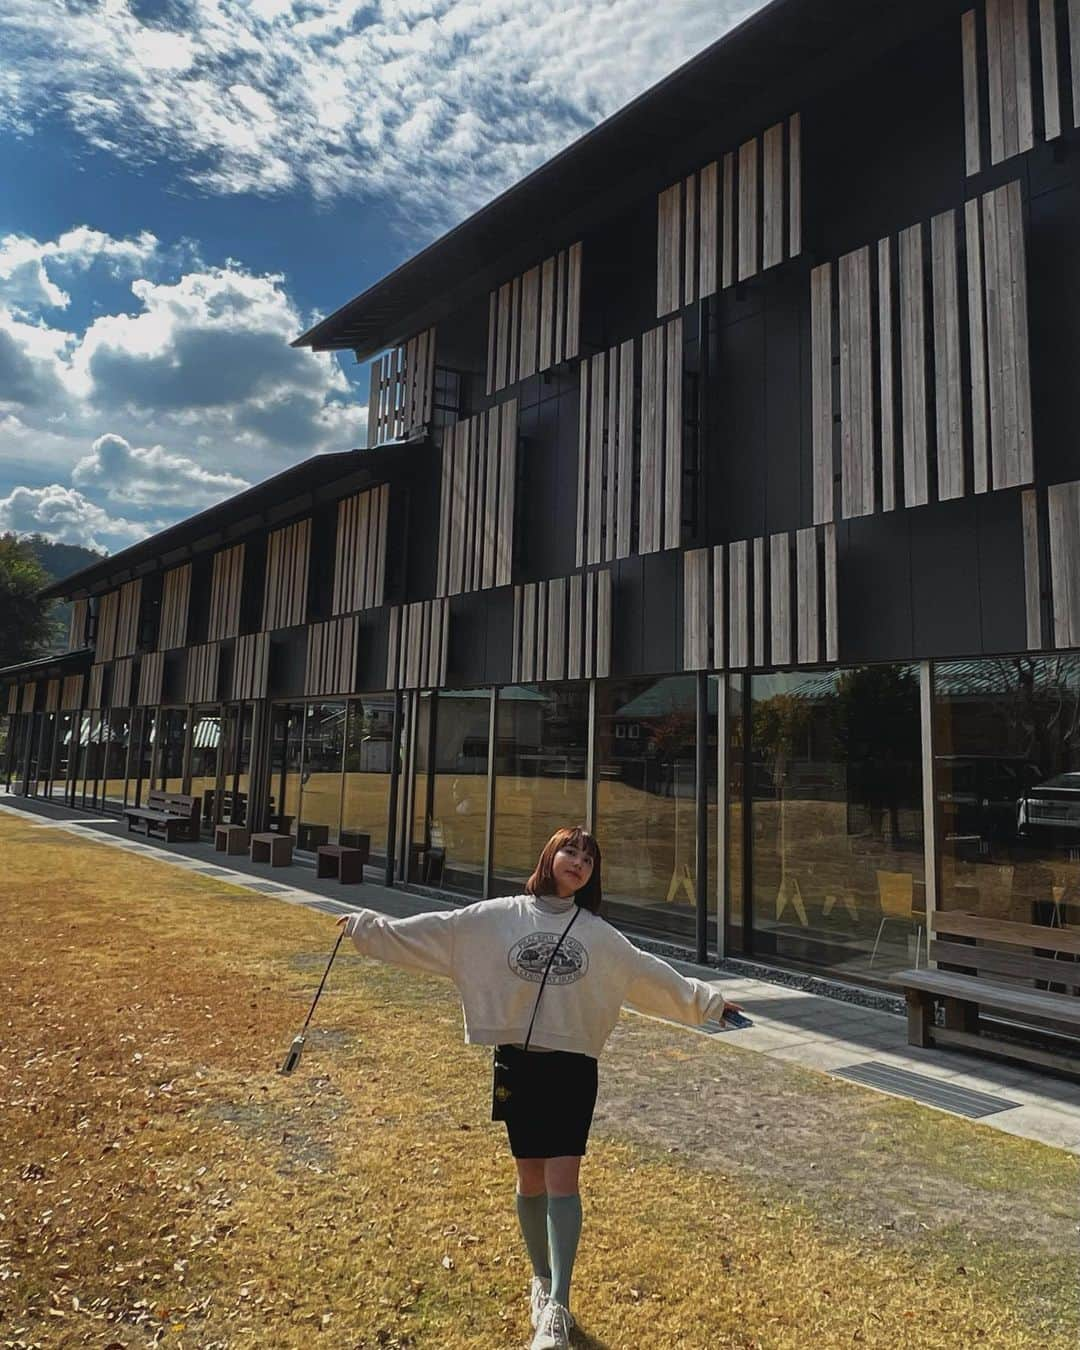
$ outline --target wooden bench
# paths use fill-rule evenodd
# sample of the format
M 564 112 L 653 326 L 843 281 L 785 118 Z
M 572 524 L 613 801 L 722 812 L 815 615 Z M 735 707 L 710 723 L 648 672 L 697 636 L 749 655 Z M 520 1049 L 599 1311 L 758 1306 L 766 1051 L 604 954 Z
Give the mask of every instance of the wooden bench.
M 947 1045 L 1030 1062 L 1080 1076 L 1080 1057 L 1018 1041 L 993 1040 L 991 1027 L 982 1019 L 984 1014 L 1001 1014 L 1031 1030 L 1080 1035 L 1080 931 L 990 918 L 958 911 L 940 911 L 932 915 L 929 954 L 939 968 L 907 970 L 895 976 L 893 982 L 904 989 L 907 1003 L 909 1043 L 920 1046 Z M 943 1005 L 944 1026 L 934 1025 L 934 1005 L 939 1002 Z M 1064 992 L 1055 992 L 1049 985 L 1064 986 Z M 1026 983 L 1005 983 L 1011 978 Z
M 162 790 L 150 790 L 145 807 L 127 808 L 124 812 L 129 832 L 140 830 L 149 836 L 160 832 L 168 843 L 178 839 L 197 841 L 199 837 L 199 801 L 193 796 L 166 792 Z
M 322 844 L 316 849 L 316 877 L 323 878 L 337 876 L 342 884 L 363 883 L 363 866 L 367 859 L 367 850 L 339 845 Z
M 250 838 L 250 859 L 253 863 L 268 862 L 272 868 L 291 864 L 294 839 L 292 835 L 273 832 L 252 834 Z

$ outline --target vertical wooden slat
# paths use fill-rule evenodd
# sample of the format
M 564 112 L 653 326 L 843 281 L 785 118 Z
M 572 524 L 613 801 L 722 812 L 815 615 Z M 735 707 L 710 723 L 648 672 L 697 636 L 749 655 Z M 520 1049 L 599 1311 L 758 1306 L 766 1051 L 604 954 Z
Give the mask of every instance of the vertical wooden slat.
M 656 356 L 660 330 L 652 329 L 645 332 L 642 337 L 639 483 L 639 528 L 638 551 L 644 553 L 656 551 L 658 541 L 657 514 L 658 507 L 653 486 L 654 462 L 659 456 L 660 448 L 656 442 Z
M 760 667 L 766 666 L 768 659 L 767 647 L 768 623 L 768 600 L 766 559 L 767 555 L 765 538 L 758 536 L 753 541 L 752 563 L 753 569 L 752 579 L 753 591 L 753 665 Z
M 589 563 L 600 562 L 603 515 L 603 453 L 606 374 L 605 353 L 601 352 L 591 358 L 589 379 L 588 460 L 587 512 L 585 521 L 586 547 L 586 558 Z
M 566 630 L 567 584 L 566 577 L 551 579 L 548 585 L 548 619 L 547 674 L 548 680 L 557 681 L 566 679 L 567 638 Z
M 708 667 L 708 638 L 709 568 L 710 549 L 687 550 L 683 555 L 684 588 L 683 603 L 683 669 L 688 670 L 702 670 Z
M 1004 118 L 1004 83 L 1002 65 L 1002 50 L 1000 12 L 1002 4 L 1011 5 L 1011 0 L 986 0 L 985 8 L 990 144 L 990 159 L 992 164 L 997 164 L 1006 157 Z
M 545 581 L 537 582 L 536 603 L 536 660 L 535 677 L 538 683 L 548 679 L 548 650 L 550 639 L 548 628 L 548 599 L 549 583 Z
M 748 617 L 750 604 L 749 583 L 749 541 L 743 540 L 730 543 L 727 548 L 728 574 L 728 647 L 730 668 L 745 668 L 750 662 Z
M 934 217 L 931 222 L 935 385 L 938 497 L 941 501 L 965 496 L 964 432 L 962 395 L 958 268 L 955 211 L 949 210 Z
M 976 29 L 976 13 L 973 8 L 962 15 L 961 25 L 966 173 L 970 176 L 981 171 L 979 99 L 979 74 Z
M 666 364 L 664 390 L 665 413 L 664 498 L 664 548 L 679 548 L 681 541 L 682 509 L 682 470 L 683 326 L 682 319 L 677 317 L 666 325 Z
M 582 677 L 582 667 L 583 649 L 582 645 L 583 613 L 583 597 L 582 574 L 574 573 L 568 579 L 567 611 L 568 621 L 568 647 L 566 675 L 568 679 L 578 679 Z
M 556 261 L 555 292 L 555 310 L 553 344 L 553 364 L 558 366 L 564 359 L 566 311 L 567 267 L 566 250 L 559 250 Z
M 822 523 L 833 518 L 833 388 L 832 365 L 832 265 L 825 262 L 811 272 L 812 422 L 813 488 L 813 518 L 815 523 Z
M 523 587 L 519 585 L 513 588 L 513 632 L 511 656 L 511 679 L 514 684 L 523 681 L 522 671 L 523 667 Z
M 895 383 L 893 351 L 894 322 L 892 260 L 891 242 L 889 238 L 878 240 L 878 321 L 879 343 L 879 436 L 882 496 L 882 510 L 889 511 L 895 509 Z
M 829 662 L 836 662 L 839 658 L 837 565 L 837 533 L 835 524 L 827 524 L 822 528 L 824 561 L 825 629 L 825 659 Z
M 525 683 L 532 683 L 536 681 L 537 617 L 537 583 L 527 583 L 522 590 L 522 678 Z
M 784 666 L 792 664 L 792 613 L 791 594 L 790 537 L 786 532 L 772 535 L 769 542 L 770 555 L 769 562 L 770 628 L 770 660 L 773 665 Z
M 585 678 L 592 679 L 596 675 L 595 659 L 596 653 L 597 613 L 596 592 L 597 575 L 594 571 L 584 575 L 583 584 L 585 600 L 585 615 L 583 628 L 584 650 L 582 673 Z
M 817 527 L 811 526 L 800 530 L 796 533 L 797 642 L 797 660 L 799 664 L 816 664 L 819 659 L 819 584 Z
M 875 509 L 874 469 L 872 346 L 872 325 L 870 283 L 870 250 L 865 247 L 841 257 L 839 264 L 840 394 L 841 420 L 841 489 L 843 518 L 872 514 Z
M 739 215 L 738 238 L 738 277 L 741 282 L 753 276 L 759 271 L 759 207 L 758 203 L 759 155 L 759 143 L 756 137 L 740 145 L 738 156 Z
M 721 236 L 721 271 L 723 288 L 727 288 L 734 284 L 735 276 L 735 201 L 734 197 L 735 163 L 733 152 L 727 152 L 723 157 L 722 207 L 720 220 Z
M 528 270 L 522 277 L 522 311 L 520 365 L 520 375 L 522 379 L 530 377 L 536 372 L 537 366 L 538 332 L 538 310 L 540 270 L 538 266 Z
M 712 664 L 714 669 L 723 670 L 727 668 L 727 627 L 726 623 L 727 601 L 725 558 L 724 545 L 717 545 L 712 548 L 712 587 L 711 610 Z
M 789 241 L 788 248 L 790 257 L 796 257 L 802 250 L 802 193 L 801 114 L 795 113 L 789 118 L 788 129 L 789 231 Z
M 497 347 L 497 326 L 498 294 L 496 290 L 492 290 L 489 295 L 488 334 L 486 387 L 486 394 L 490 397 L 495 391 L 496 357 Z
M 1012 347 L 1017 413 L 1016 484 L 1027 484 L 1034 478 L 1033 435 L 1030 382 L 1026 270 L 1026 255 L 1020 182 L 1015 180 L 1000 189 L 1006 196 L 1010 261 Z
M 1034 147 L 1034 119 L 1033 76 L 1031 59 L 1028 0 L 1013 0 L 1013 11 L 1012 18 L 1016 93 L 1017 153 L 1024 153 Z
M 712 161 L 699 172 L 699 250 L 698 294 L 701 299 L 715 293 L 717 289 L 719 232 L 718 227 L 718 162 Z
M 478 420 L 481 432 L 486 438 L 486 476 L 484 504 L 485 535 L 486 539 L 483 578 L 483 585 L 486 590 L 496 584 L 498 549 L 499 489 L 500 476 L 504 469 L 501 463 L 501 449 L 499 417 L 495 409 L 486 414 L 481 414 Z
M 630 555 L 633 493 L 633 449 L 634 383 L 634 342 L 631 338 L 621 345 L 619 359 L 620 363 L 618 429 L 618 457 L 616 469 L 617 512 L 615 557 L 623 558 Z
M 370 448 L 378 444 L 378 411 L 380 387 L 380 362 L 377 357 L 369 366 L 369 396 L 367 430 L 367 446 Z
M 968 323 L 971 385 L 973 468 L 973 489 L 977 494 L 987 491 L 989 486 L 986 342 L 982 236 L 979 200 L 973 199 L 965 203 L 965 226 Z
M 499 289 L 498 298 L 496 356 L 495 392 L 501 389 L 507 384 L 507 369 L 509 350 L 510 326 L 511 282 L 505 282 Z
M 678 186 L 673 185 L 659 192 L 657 200 L 657 256 L 656 279 L 656 315 L 659 319 L 672 309 L 672 253 L 678 250 L 673 228 L 675 217 L 674 203 L 677 198 Z
M 396 606 L 391 608 L 389 617 L 386 679 L 386 686 L 388 690 L 395 691 L 401 687 L 400 674 L 400 645 L 401 607 Z
M 1059 649 L 1080 646 L 1080 481 L 1050 486 L 1048 490 L 1051 586 L 1054 629 L 1053 636 L 1054 645 Z
M 1042 598 L 1038 509 L 1035 489 L 1026 489 L 1021 495 L 1024 561 L 1026 624 L 1027 644 L 1029 650 L 1041 650 L 1043 645 Z
M 583 361 L 579 368 L 578 466 L 576 514 L 576 566 L 584 565 L 588 549 L 588 490 L 591 479 L 591 452 L 592 448 L 590 407 L 591 365 L 590 361 Z
M 697 174 L 691 174 L 684 181 L 684 239 L 683 262 L 683 287 L 682 304 L 687 305 L 695 302 L 698 297 L 697 285 L 698 277 L 698 229 Z
M 46 689 L 45 712 L 59 712 L 60 690 L 60 679 L 53 679 L 48 681 Z M 128 686 L 130 691 L 130 668 L 131 664 L 130 659 L 127 663 L 128 669 Z
M 384 484 L 378 490 L 378 518 L 375 563 L 374 591 L 371 602 L 373 606 L 380 606 L 384 603 L 385 593 L 385 572 L 387 548 L 387 532 L 390 488 L 389 484 Z
M 784 257 L 783 239 L 784 231 L 784 123 L 779 123 L 767 129 L 763 137 L 763 245 L 762 266 L 767 269 L 780 263 Z
M 555 258 L 548 258 L 543 262 L 541 270 L 540 319 L 539 358 L 538 368 L 541 372 L 551 367 L 555 324 Z
M 598 679 L 609 678 L 611 671 L 611 657 L 613 622 L 613 576 L 610 569 L 606 568 L 596 573 L 596 643 L 595 674 Z
M 437 568 L 436 591 L 439 596 L 447 594 L 449 579 L 449 559 L 452 513 L 452 472 L 453 446 L 457 428 L 454 423 L 444 429 L 441 451 L 441 481 L 439 533 L 437 543 Z
M 502 404 L 500 411 L 500 442 L 499 521 L 497 540 L 497 557 L 495 585 L 510 584 L 513 552 L 513 537 L 517 442 L 517 399 Z
M 921 226 L 913 226 L 901 232 L 899 238 L 900 321 L 901 335 L 901 379 L 903 422 L 902 432 L 905 506 L 925 505 L 928 500 L 928 437 L 926 395 L 926 360 L 923 243 Z
M 604 449 L 603 488 L 604 526 L 601 554 L 604 561 L 611 561 L 615 555 L 617 481 L 618 474 L 619 394 L 620 361 L 618 348 L 612 347 L 607 354 L 607 384 L 605 422 L 606 429 Z
M 580 326 L 583 246 L 580 241 L 573 243 L 568 252 L 568 268 L 566 334 L 564 353 L 564 359 L 568 361 L 578 357 L 580 350 Z
M 1055 0 L 1039 0 L 1039 30 L 1042 76 L 1044 136 L 1047 141 L 1055 139 L 1062 134 L 1060 87 Z
M 508 363 L 506 384 L 511 384 L 516 382 L 518 378 L 518 357 L 520 342 L 521 319 L 520 312 L 520 277 L 514 277 L 511 284 L 510 326 L 508 341 Z
M 475 482 L 476 419 L 470 419 L 463 424 L 464 442 L 464 458 L 462 484 L 463 499 L 462 508 L 463 529 L 461 539 L 462 552 L 461 567 L 461 592 L 467 592 L 473 589 L 473 567 L 476 545 L 477 522 L 472 508 Z
M 1073 127 L 1080 127 L 1080 0 L 1067 0 L 1068 29 L 1073 113 Z

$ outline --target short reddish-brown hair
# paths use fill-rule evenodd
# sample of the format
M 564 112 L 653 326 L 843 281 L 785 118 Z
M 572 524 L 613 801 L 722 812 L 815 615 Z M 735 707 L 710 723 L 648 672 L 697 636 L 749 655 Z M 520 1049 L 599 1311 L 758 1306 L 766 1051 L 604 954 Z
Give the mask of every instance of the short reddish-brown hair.
M 593 869 L 589 879 L 574 895 L 575 903 L 593 913 L 599 913 L 602 899 L 601 876 L 601 853 L 595 838 L 581 826 L 567 826 L 556 830 L 542 850 L 536 868 L 526 884 L 525 891 L 535 896 L 551 896 L 556 894 L 556 885 L 553 874 L 554 855 L 567 846 L 582 848 L 592 857 Z

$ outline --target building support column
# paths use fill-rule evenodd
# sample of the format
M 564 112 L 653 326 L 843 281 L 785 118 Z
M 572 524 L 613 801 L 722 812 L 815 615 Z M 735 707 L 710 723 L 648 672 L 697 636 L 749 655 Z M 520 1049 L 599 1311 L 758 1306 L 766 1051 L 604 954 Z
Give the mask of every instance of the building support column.
M 251 740 L 251 761 L 249 767 L 248 807 L 246 821 L 249 831 L 254 833 L 267 830 L 271 784 L 273 719 L 269 700 L 263 699 L 255 702 L 253 706 Z M 156 728 L 155 738 L 160 746 L 160 728 Z M 156 766 L 152 765 L 150 780 L 153 784 Z
M 729 885 L 728 879 L 729 807 L 728 702 L 729 678 L 725 672 L 714 677 L 717 690 L 717 861 L 716 891 L 717 907 L 716 957 L 719 962 L 726 957 L 726 938 Z
M 698 671 L 695 683 L 696 723 L 695 754 L 695 812 L 696 816 L 695 853 L 696 959 L 700 965 L 707 962 L 708 880 L 707 744 L 708 722 L 707 693 L 707 675 L 702 671 Z
M 924 835 L 924 859 L 927 953 L 937 905 L 939 872 L 937 844 L 937 812 L 936 769 L 933 720 L 933 667 L 931 661 L 922 661 L 919 666 L 920 676 L 920 706 Z M 928 955 L 928 965 L 936 965 L 936 961 L 931 962 Z
M 488 731 L 487 782 L 485 828 L 485 845 L 482 896 L 491 899 L 494 888 L 495 799 L 496 741 L 497 727 L 498 691 L 493 688 L 490 692 Z
M 394 694 L 394 706 L 391 739 L 391 763 L 389 791 L 387 809 L 387 839 L 385 859 L 385 884 L 392 888 L 395 883 L 399 789 L 402 757 L 401 748 L 403 729 L 403 696 L 399 689 Z

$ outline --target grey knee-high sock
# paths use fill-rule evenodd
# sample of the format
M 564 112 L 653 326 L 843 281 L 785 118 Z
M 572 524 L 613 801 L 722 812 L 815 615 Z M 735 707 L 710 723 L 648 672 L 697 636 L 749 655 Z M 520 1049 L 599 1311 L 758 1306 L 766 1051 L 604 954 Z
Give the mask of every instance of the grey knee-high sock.
M 545 1279 L 551 1279 L 548 1230 L 548 1197 L 546 1192 L 527 1197 L 519 1192 L 516 1197 L 518 1219 L 535 1276 Z
M 572 1273 L 582 1225 L 582 1207 L 579 1193 L 568 1196 L 549 1196 L 547 1204 L 547 1227 L 552 1269 L 552 1301 L 568 1308 Z

